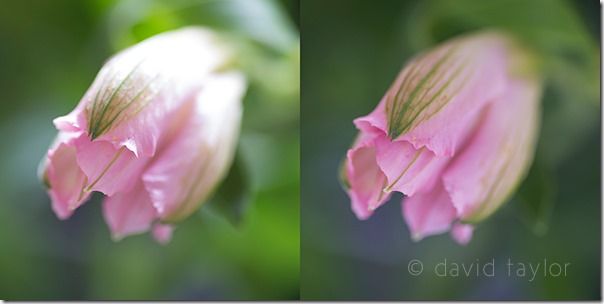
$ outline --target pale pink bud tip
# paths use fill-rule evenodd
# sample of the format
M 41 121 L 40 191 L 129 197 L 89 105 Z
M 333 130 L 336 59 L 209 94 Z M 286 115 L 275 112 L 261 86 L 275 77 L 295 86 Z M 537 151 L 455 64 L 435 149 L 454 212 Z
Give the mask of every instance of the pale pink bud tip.
M 168 244 L 170 242 L 174 228 L 173 226 L 164 224 L 155 224 L 153 227 L 152 232 L 154 239 L 161 244 L 164 245 Z
M 423 238 L 423 236 L 419 233 L 412 233 L 411 236 L 412 241 L 414 242 L 418 242 L 422 240 Z
M 454 224 L 451 230 L 451 235 L 454 240 L 459 244 L 462 245 L 467 245 L 470 241 L 472 237 L 474 229 L 472 225 L 466 224 L 457 223 L 455 224 Z

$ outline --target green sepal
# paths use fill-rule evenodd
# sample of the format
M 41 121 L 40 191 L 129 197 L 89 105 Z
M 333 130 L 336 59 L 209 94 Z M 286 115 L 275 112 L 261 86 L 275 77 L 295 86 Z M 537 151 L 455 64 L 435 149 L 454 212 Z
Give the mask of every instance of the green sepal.
M 252 197 L 249 177 L 246 166 L 240 151 L 238 151 L 236 155 L 229 171 L 225 178 L 216 190 L 208 203 L 209 208 L 217 214 L 223 217 L 235 227 L 241 226 Z
M 350 184 L 347 177 L 346 170 L 346 158 L 345 158 L 340 161 L 340 163 L 338 171 L 338 179 L 342 188 L 347 192 L 349 188 L 350 190 Z
M 550 171 L 543 162 L 535 161 L 530 170 L 527 177 L 519 189 L 516 196 L 518 202 L 516 210 L 519 216 L 526 225 L 528 225 L 535 235 L 544 235 L 548 230 L 552 212 L 554 207 L 555 189 L 554 181 Z

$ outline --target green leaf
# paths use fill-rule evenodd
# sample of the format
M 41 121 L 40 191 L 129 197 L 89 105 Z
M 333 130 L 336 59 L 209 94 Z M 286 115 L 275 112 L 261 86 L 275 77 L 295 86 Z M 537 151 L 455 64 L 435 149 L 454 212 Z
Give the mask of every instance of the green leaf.
M 251 189 L 246 168 L 240 152 L 238 152 L 226 177 L 214 194 L 208 205 L 213 211 L 227 219 L 234 227 L 240 227 L 251 200 Z
M 214 28 L 221 29 L 244 35 L 268 47 L 281 52 L 288 52 L 293 45 L 297 44 L 298 36 L 294 25 L 287 16 L 285 11 L 280 4 L 273 0 L 229 0 L 227 1 L 210 1 L 200 2 L 201 4 L 186 10 L 182 10 L 185 20 L 200 21 L 204 24 Z M 183 3 L 189 3 L 189 0 L 181 1 Z
M 187 25 L 196 25 L 209 27 L 214 30 L 223 31 L 249 38 L 273 51 L 281 53 L 288 53 L 298 42 L 298 34 L 295 26 L 279 3 L 273 0 L 176 0 L 172 1 L 154 0 L 140 0 L 136 1 L 121 1 L 116 3 L 109 13 L 106 21 L 107 33 L 116 50 L 122 49 L 151 36 Z
M 532 166 L 527 177 L 519 189 L 516 196 L 519 203 L 518 213 L 520 217 L 530 228 L 535 234 L 540 236 L 545 234 L 549 228 L 549 224 L 554 205 L 555 191 L 554 182 L 550 170 L 545 166 L 543 162 L 535 161 Z

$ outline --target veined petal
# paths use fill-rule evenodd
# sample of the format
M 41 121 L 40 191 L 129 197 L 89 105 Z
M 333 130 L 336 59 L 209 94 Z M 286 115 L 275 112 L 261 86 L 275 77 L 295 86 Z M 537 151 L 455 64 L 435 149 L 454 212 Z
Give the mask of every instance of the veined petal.
M 92 140 L 98 139 L 110 142 L 116 145 L 125 146 L 137 156 L 153 156 L 158 148 L 158 144 L 168 123 L 166 118 L 169 114 L 198 93 L 207 77 L 227 63 L 230 54 L 220 46 L 218 40 L 212 33 L 201 28 L 192 27 L 157 35 L 119 53 L 108 61 L 98 74 L 95 80 L 74 111 L 66 116 L 57 118 L 54 123 L 60 130 L 85 131 Z
M 144 183 L 161 218 L 166 221 L 175 221 L 185 217 L 194 211 L 208 196 L 225 175 L 235 150 L 242 110 L 241 101 L 246 86 L 244 77 L 238 73 L 231 72 L 217 75 L 207 79 L 205 87 L 196 98 L 192 100 L 191 117 L 180 133 L 176 134 L 165 150 L 161 151 L 157 158 L 143 174 Z
M 470 140 L 469 144 L 444 172 L 443 178 L 445 186 L 451 197 L 461 219 L 465 221 L 475 222 L 487 217 L 499 207 L 515 189 L 525 175 L 532 160 L 535 147 L 539 121 L 539 108 L 540 86 L 537 80 L 526 77 L 510 80 L 506 92 L 492 103 L 486 113 L 476 133 Z
M 440 174 L 450 160 L 450 157 L 439 157 L 429 150 L 425 148 L 416 149 L 413 145 L 403 140 L 393 142 L 386 135 L 376 136 L 375 143 L 377 151 L 376 156 L 377 162 L 381 170 L 387 177 L 387 185 L 383 190 L 387 192 L 394 191 L 398 191 L 408 196 L 412 196 L 416 193 L 431 190 L 440 178 Z
M 411 232 L 413 240 L 418 241 L 428 236 L 442 233 L 448 231 L 456 217 L 456 212 L 453 206 L 450 198 L 441 183 L 438 183 L 432 191 L 424 193 L 419 193 L 413 196 L 404 198 L 402 202 L 403 216 Z
M 151 227 L 151 225 L 156 218 L 157 214 L 153 206 L 148 193 L 144 187 L 143 183 L 139 180 L 135 187 L 129 192 L 122 192 L 118 193 L 113 196 L 105 198 L 103 205 L 103 213 L 105 220 L 111 231 L 113 239 L 117 241 L 129 235 L 142 233 L 148 231 Z
M 81 136 L 75 143 L 77 150 L 77 163 L 87 178 L 87 182 L 82 189 L 83 192 L 88 193 L 95 191 L 101 192 L 108 196 L 111 196 L 119 192 L 129 192 L 140 177 L 145 165 L 149 162 L 149 158 L 137 158 L 133 152 L 124 147 L 116 148 L 112 143 L 100 140 L 91 141 L 87 136 Z
M 505 86 L 507 66 L 506 55 L 507 40 L 501 35 L 494 33 L 484 33 L 452 40 L 431 51 L 416 58 L 409 63 L 386 94 L 383 101 L 388 135 L 391 139 L 404 139 L 418 148 L 425 146 L 438 156 L 452 156 L 461 144 L 483 107 L 495 97 L 501 94 Z
M 59 133 L 56 142 L 48 152 L 46 163 L 46 167 L 43 171 L 43 175 L 48 187 L 48 192 L 51 198 L 53 211 L 61 219 L 65 219 L 71 216 L 74 210 L 89 198 L 89 194 L 81 191 L 82 187 L 86 182 L 86 175 L 79 169 L 76 159 L 76 150 L 74 142 L 76 139 L 77 134 Z

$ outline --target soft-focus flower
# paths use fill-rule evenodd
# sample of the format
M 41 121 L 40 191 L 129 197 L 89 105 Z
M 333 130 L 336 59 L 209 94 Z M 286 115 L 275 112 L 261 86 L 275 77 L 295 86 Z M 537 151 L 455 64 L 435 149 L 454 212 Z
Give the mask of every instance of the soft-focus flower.
M 539 104 L 541 85 L 535 74 L 529 55 L 504 34 L 495 32 L 483 32 L 453 39 L 411 60 L 399 75 L 373 112 L 354 121 L 360 132 L 345 160 L 344 179 L 353 210 L 359 219 L 365 219 L 388 199 L 390 192 L 397 191 L 405 195 L 402 205 L 403 215 L 415 241 L 426 236 L 451 231 L 453 238 L 461 244 L 467 243 L 472 237 L 472 225 L 490 215 L 508 199 L 524 176 L 532 161 L 539 121 Z
M 191 27 L 157 35 L 117 54 L 104 65 L 76 108 L 70 114 L 55 119 L 54 124 L 60 132 L 42 162 L 41 172 L 52 201 L 52 207 L 59 218 L 66 219 L 96 191 L 106 195 L 103 205 L 104 217 L 115 239 L 153 229 L 154 236 L 162 243 L 169 241 L 172 228 L 170 224 L 182 219 L 194 212 L 223 178 L 231 163 L 238 136 L 242 110 L 241 100 L 247 84 L 242 73 L 228 68 L 233 56 L 215 33 L 203 28 Z

